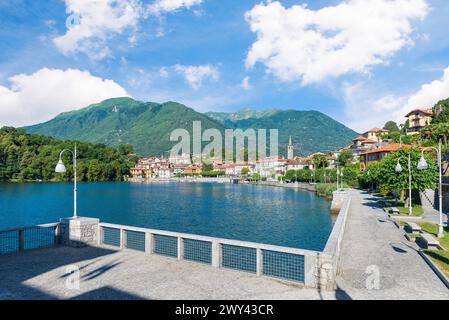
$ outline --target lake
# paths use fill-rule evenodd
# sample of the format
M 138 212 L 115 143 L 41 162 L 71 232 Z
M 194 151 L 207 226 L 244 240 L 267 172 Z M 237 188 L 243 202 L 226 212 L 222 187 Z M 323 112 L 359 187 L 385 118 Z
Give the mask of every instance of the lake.
M 231 239 L 314 250 L 320 250 L 324 248 L 333 226 L 330 210 L 330 202 L 310 192 L 265 186 L 224 184 L 170 182 L 158 184 L 104 183 L 80 183 L 78 189 L 78 216 L 99 218 L 103 222 Z M 0 229 L 13 228 L 55 222 L 64 217 L 73 216 L 73 184 L 41 183 L 0 183 Z

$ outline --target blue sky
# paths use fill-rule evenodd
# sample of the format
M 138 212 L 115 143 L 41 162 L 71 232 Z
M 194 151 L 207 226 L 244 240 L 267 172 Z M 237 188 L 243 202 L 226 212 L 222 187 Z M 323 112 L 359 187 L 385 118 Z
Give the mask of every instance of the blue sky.
M 95 0 L 88 6 L 80 0 L 50 0 L 46 1 L 0 0 L 0 125 L 25 125 L 48 120 L 60 112 L 82 107 L 110 96 L 128 95 L 139 100 L 161 102 L 171 100 L 183 103 L 199 111 L 236 111 L 243 108 L 319 110 L 361 132 L 375 126 L 382 126 L 389 118 L 402 122 L 404 113 L 413 108 L 430 108 L 438 100 L 449 96 L 449 53 L 449 3 L 445 0 L 377 0 L 363 1 L 359 0 L 337 1 L 308 1 L 192 0 Z M 67 25 L 66 20 L 73 13 L 80 17 L 79 24 Z

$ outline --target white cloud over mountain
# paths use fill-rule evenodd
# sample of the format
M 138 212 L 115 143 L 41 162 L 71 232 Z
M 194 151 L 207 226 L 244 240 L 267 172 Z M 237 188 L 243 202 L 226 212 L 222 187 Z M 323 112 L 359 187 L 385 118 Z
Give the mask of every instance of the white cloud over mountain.
M 191 87 L 196 90 L 200 88 L 202 84 L 204 79 L 209 79 L 217 82 L 220 76 L 218 69 L 216 67 L 209 65 L 189 66 L 179 65 L 179 64 L 174 66 L 174 69 L 177 73 L 182 75 L 190 86 Z
M 349 120 L 345 122 L 352 128 L 361 132 L 365 131 L 374 126 L 379 127 L 389 120 L 393 120 L 399 123 L 404 123 L 406 119 L 404 117 L 410 111 L 417 108 L 425 109 L 432 108 L 438 101 L 448 98 L 449 94 L 449 67 L 444 70 L 442 77 L 429 83 L 423 85 L 415 92 L 403 95 L 383 94 L 367 88 L 361 83 L 354 85 L 346 85 L 344 89 L 344 98 L 346 105 L 345 112 Z
M 111 80 L 100 78 L 92 75 L 88 72 L 75 69 L 70 69 L 64 70 L 43 68 L 32 74 L 19 74 L 9 78 L 10 83 L 10 87 L 0 86 L 0 125 L 21 126 L 39 123 L 49 120 L 60 113 L 84 107 L 90 104 L 99 102 L 108 98 L 129 96 L 125 89 L 115 82 Z
M 255 6 L 246 13 L 246 19 L 257 38 L 249 50 L 245 64 L 250 68 L 259 62 L 264 64 L 268 72 L 282 81 L 301 81 L 302 85 L 312 84 L 351 73 L 367 73 L 370 66 L 388 63 L 390 57 L 404 47 L 413 44 L 411 37 L 413 31 L 412 22 L 426 17 L 429 7 L 425 0 L 346 0 L 337 5 L 316 10 L 308 9 L 307 5 L 297 5 L 287 8 L 277 1 L 268 1 Z

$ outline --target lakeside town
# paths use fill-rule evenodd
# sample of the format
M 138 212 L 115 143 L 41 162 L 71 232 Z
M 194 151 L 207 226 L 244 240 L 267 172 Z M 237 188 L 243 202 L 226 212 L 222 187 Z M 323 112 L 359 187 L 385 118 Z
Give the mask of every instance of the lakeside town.
M 130 170 L 132 182 L 153 181 L 184 177 L 208 177 L 246 178 L 251 180 L 280 181 L 290 170 L 308 170 L 312 172 L 321 167 L 332 170 L 337 169 L 339 165 L 339 159 L 342 154 L 349 155 L 351 164 L 358 164 L 361 170 L 366 169 L 370 164 L 383 160 L 388 154 L 393 153 L 402 148 L 411 146 L 401 142 L 397 142 L 389 135 L 393 132 L 386 128 L 373 128 L 353 139 L 351 144 L 333 152 L 325 153 L 318 152 L 304 157 L 295 156 L 295 143 L 290 136 L 286 158 L 281 156 L 260 158 L 255 162 L 225 163 L 220 159 L 208 158 L 210 165 L 205 165 L 199 161 L 192 161 L 192 159 L 201 159 L 201 157 L 186 154 L 167 157 L 156 157 L 158 156 L 140 158 L 136 166 Z M 433 109 L 414 109 L 406 115 L 408 125 L 404 133 L 407 137 L 414 136 L 431 124 L 433 117 Z M 331 175 L 322 182 L 335 182 Z M 310 175 L 310 182 L 314 182 L 314 176 Z M 400 133 L 398 128 L 396 132 Z

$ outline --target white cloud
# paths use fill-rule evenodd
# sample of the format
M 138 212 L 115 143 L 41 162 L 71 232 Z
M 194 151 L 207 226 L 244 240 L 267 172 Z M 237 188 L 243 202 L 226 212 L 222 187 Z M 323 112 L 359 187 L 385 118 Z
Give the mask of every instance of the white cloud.
M 149 11 L 151 14 L 158 15 L 164 13 L 172 12 L 182 8 L 189 8 L 193 6 L 198 5 L 202 3 L 202 0 L 155 0 L 149 7 Z
M 382 96 L 375 90 L 366 88 L 365 84 L 346 85 L 344 89 L 344 95 L 346 106 L 345 112 L 349 119 L 347 122 L 350 127 L 361 132 L 370 129 L 370 127 L 376 127 L 383 126 L 386 121 L 393 120 L 399 123 L 404 123 L 406 114 L 412 110 L 417 108 L 424 109 L 432 108 L 437 102 L 443 99 L 449 98 L 449 67 L 444 70 L 442 78 L 423 85 L 418 91 L 409 94 L 399 95 L 387 94 Z
M 0 86 L 0 125 L 21 126 L 35 124 L 49 120 L 62 112 L 69 111 L 76 109 L 81 108 L 93 103 L 97 103 L 108 98 L 129 96 L 125 89 L 112 80 L 103 79 L 92 75 L 88 72 L 75 69 L 70 69 L 64 70 L 43 68 L 32 74 L 20 74 L 9 78 L 11 85 L 8 87 Z
M 174 70 L 185 78 L 187 82 L 192 88 L 196 90 L 200 88 L 204 79 L 210 79 L 214 81 L 218 81 L 220 75 L 218 69 L 213 66 L 209 65 L 190 66 L 178 65 L 180 64 L 174 66 Z
M 250 77 L 245 77 L 242 81 L 242 88 L 246 90 L 250 90 L 251 88 L 250 81 Z
M 67 55 L 81 52 L 86 54 L 93 59 L 101 59 L 111 54 L 106 41 L 115 35 L 121 34 L 128 29 L 135 30 L 140 19 L 144 17 L 144 12 L 142 4 L 139 0 L 95 0 L 91 1 L 81 0 L 65 0 L 67 13 L 72 15 L 68 17 L 68 30 L 64 35 L 57 37 L 53 40 L 58 49 L 64 54 Z M 128 39 L 133 39 L 132 43 L 135 43 L 135 39 L 132 34 Z M 75 20 L 70 20 L 70 17 L 75 17 Z
M 283 81 L 301 81 L 303 85 L 320 82 L 329 78 L 333 78 L 350 73 L 366 73 L 370 66 L 387 63 L 389 58 L 403 47 L 413 44 L 411 37 L 413 30 L 411 23 L 416 20 L 425 18 L 429 10 L 426 0 L 346 0 L 337 5 L 315 10 L 308 9 L 306 5 L 295 5 L 287 9 L 278 1 L 258 4 L 246 14 L 246 18 L 253 32 L 257 33 L 257 40 L 250 49 L 245 63 L 249 69 L 259 62 L 263 63 L 269 72 Z

